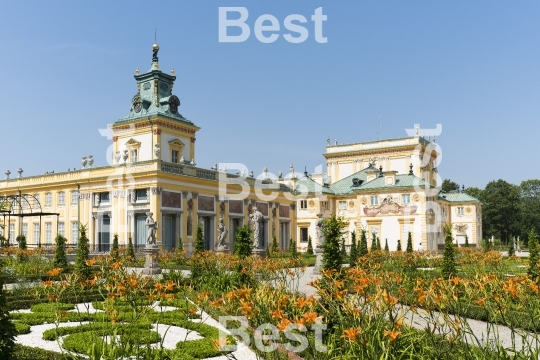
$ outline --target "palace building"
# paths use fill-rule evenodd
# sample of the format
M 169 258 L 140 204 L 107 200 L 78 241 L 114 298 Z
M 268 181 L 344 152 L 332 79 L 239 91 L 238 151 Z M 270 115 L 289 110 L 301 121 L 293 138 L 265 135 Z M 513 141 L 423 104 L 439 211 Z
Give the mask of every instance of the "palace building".
M 218 168 L 204 169 L 196 166 L 196 135 L 200 128 L 179 113 L 180 99 L 172 93 L 175 80 L 174 71 L 168 75 L 159 68 L 158 45 L 154 43 L 151 69 L 142 75 L 137 69 L 135 77 L 137 93 L 131 100 L 130 112 L 111 126 L 112 136 L 109 166 L 92 168 L 93 157 L 83 158 L 82 169 L 25 177 L 19 171 L 19 176 L 0 180 L 0 201 L 9 206 L 0 215 L 4 235 L 13 245 L 19 233 L 26 236 L 29 247 L 53 245 L 56 234 L 62 234 L 73 247 L 77 242 L 80 224 L 86 225 L 92 252 L 109 252 L 114 234 L 118 235 L 120 245 L 125 245 L 131 237 L 135 246 L 145 246 L 147 239 L 146 217 L 151 212 L 158 223 L 157 235 L 158 245 L 165 250 L 176 248 L 180 236 L 188 251 L 193 247 L 197 227 L 202 227 L 206 250 L 214 250 L 217 240 L 220 217 L 228 231 L 229 250 L 233 248 L 237 229 L 248 223 L 249 215 L 255 206 L 263 215 L 262 239 L 264 246 L 270 246 L 274 237 L 281 248 L 288 249 L 291 239 L 304 251 L 311 235 L 314 247 L 318 240 L 317 223 L 335 213 L 343 217 L 348 225 L 346 242 L 350 244 L 350 232 L 364 230 L 379 237 L 383 244 L 387 240 L 391 250 L 395 250 L 398 238 L 404 245 L 409 232 L 413 235 L 414 249 L 435 250 L 443 243 L 442 224 L 451 222 L 456 240 L 462 245 L 467 235 L 469 243 L 478 244 L 481 238 L 481 203 L 463 192 L 440 193 L 437 188 L 436 165 L 439 154 L 433 150 L 432 142 L 417 134 L 411 137 L 342 145 L 328 145 L 326 149 L 327 174 L 307 174 L 299 176 L 293 172 L 284 177 L 269 180 L 265 171 L 262 179 L 243 172 L 234 174 Z M 272 198 L 260 195 L 272 193 Z

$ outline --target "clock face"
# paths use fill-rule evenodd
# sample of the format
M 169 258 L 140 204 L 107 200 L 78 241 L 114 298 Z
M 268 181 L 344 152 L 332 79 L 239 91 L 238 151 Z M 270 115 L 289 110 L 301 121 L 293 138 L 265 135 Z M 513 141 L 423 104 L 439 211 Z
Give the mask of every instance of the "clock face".
M 172 113 L 176 114 L 180 105 L 180 101 L 178 97 L 174 95 L 172 95 L 169 99 L 169 106 L 171 113 Z
M 140 96 L 136 95 L 133 99 L 132 101 L 133 109 L 136 113 L 139 113 L 141 111 L 142 107 L 142 102 Z

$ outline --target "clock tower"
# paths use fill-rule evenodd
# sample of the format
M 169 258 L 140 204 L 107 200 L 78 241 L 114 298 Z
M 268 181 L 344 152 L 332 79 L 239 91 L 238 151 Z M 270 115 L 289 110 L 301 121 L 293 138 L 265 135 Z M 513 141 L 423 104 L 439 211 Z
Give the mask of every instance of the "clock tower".
M 135 76 L 137 92 L 131 101 L 129 114 L 115 122 L 112 126 L 114 143 L 113 150 L 114 164 L 132 163 L 157 159 L 171 163 L 188 164 L 195 162 L 195 135 L 199 128 L 179 113 L 180 99 L 173 92 L 173 86 L 176 79 L 173 68 L 170 75 L 161 71 L 158 60 L 159 45 L 155 43 L 152 48 L 153 53 L 151 67 L 148 72 L 141 74 L 137 67 Z

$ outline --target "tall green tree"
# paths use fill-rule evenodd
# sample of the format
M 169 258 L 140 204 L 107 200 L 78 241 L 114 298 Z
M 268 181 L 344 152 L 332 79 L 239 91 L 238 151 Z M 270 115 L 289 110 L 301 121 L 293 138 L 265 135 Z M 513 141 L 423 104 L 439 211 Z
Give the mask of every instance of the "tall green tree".
M 510 257 L 515 256 L 515 250 L 514 243 L 513 239 L 510 239 L 508 249 L 508 256 Z
M 66 255 L 66 248 L 65 250 L 67 240 L 65 237 L 60 234 L 58 234 L 55 239 L 56 247 L 55 246 L 55 251 L 53 263 L 55 268 L 61 268 L 65 270 L 68 266 L 68 263 Z
M 380 238 L 377 236 L 376 246 L 376 250 L 382 250 Z
M 199 225 L 197 228 L 196 234 L 195 253 L 196 255 L 205 251 L 204 242 L 203 231 L 201 227 Z
M 364 229 L 361 230 L 361 235 L 360 242 L 358 248 L 358 257 L 362 257 L 368 254 L 367 237 L 366 230 Z
M 449 179 L 445 179 L 442 183 L 441 188 L 442 191 L 446 192 L 455 191 L 459 190 L 460 187 L 459 184 Z
M 536 234 L 540 234 L 540 180 L 526 180 L 521 183 L 519 187 L 520 201 L 520 234 L 522 239 L 527 240 L 530 230 L 534 229 Z
M 350 257 L 350 261 L 349 263 L 350 267 L 354 267 L 357 265 L 358 257 L 358 251 L 356 237 L 356 233 L 354 230 L 351 234 L 351 240 Z
M 412 253 L 413 251 L 412 237 L 411 232 L 408 232 L 408 234 L 406 250 L 407 253 Z
M 343 228 L 345 224 L 342 218 L 334 214 L 329 218 L 324 220 L 323 235 L 325 240 L 323 248 L 323 266 L 324 270 L 330 270 L 332 269 L 339 273 L 341 271 L 343 259 L 340 249 L 340 243 L 343 236 Z
M 484 215 L 483 220 L 483 232 L 486 238 L 494 235 L 507 244 L 512 235 L 518 235 L 520 227 L 520 202 L 519 187 L 511 184 L 503 180 L 489 182 L 482 193 L 484 204 L 483 211 Z
M 538 281 L 540 278 L 538 262 L 540 259 L 538 244 L 538 237 L 535 230 L 533 228 L 529 233 L 528 237 L 529 259 L 528 275 L 535 281 Z
M 441 271 L 443 278 L 448 279 L 456 274 L 456 267 L 454 255 L 454 247 L 452 233 L 452 227 L 449 223 L 444 226 L 445 240 L 443 258 L 442 269 Z
M 369 251 L 375 251 L 377 247 L 377 238 L 376 233 L 373 232 L 371 235 L 372 235 L 371 243 Z
M 179 252 L 183 252 L 184 250 L 184 246 L 182 237 L 179 237 L 177 243 L 177 248 Z
M 279 248 L 276 236 L 274 235 L 272 239 L 271 253 L 274 255 L 278 253 L 279 252 Z
M 292 239 L 290 239 L 290 245 L 289 250 L 290 256 L 294 259 L 298 258 L 298 251 L 296 241 Z
M 27 257 L 25 252 L 27 249 L 27 244 L 26 237 L 24 234 L 20 234 L 22 235 L 17 236 L 16 241 L 18 242 L 19 250 L 17 257 L 20 262 L 23 262 L 27 260 Z
M 245 258 L 251 256 L 253 248 L 253 243 L 251 237 L 251 229 L 246 225 L 238 228 L 238 230 L 235 239 L 234 253 L 241 258 Z
M 385 245 L 384 250 L 387 252 L 389 252 L 388 240 L 386 237 L 385 241 Z
M 397 242 L 397 246 L 396 250 L 398 251 L 402 251 L 402 248 L 400 239 L 398 239 Z
M 128 239 L 127 253 L 127 257 L 132 260 L 136 259 L 135 258 L 135 253 L 134 251 L 132 238 L 131 235 Z
M 81 224 L 79 227 L 79 237 L 77 247 L 77 251 L 75 265 L 75 270 L 80 277 L 84 278 L 89 278 L 91 274 L 91 269 L 87 262 L 89 259 L 89 241 L 86 235 L 87 227 Z

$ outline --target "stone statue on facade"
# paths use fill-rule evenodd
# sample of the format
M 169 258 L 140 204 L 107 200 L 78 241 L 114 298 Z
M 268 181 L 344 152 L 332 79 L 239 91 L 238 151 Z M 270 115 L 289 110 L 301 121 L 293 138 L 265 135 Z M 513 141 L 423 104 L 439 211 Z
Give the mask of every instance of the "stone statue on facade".
M 258 211 L 257 207 L 253 207 L 253 213 L 249 215 L 249 219 L 253 224 L 253 233 L 254 237 L 253 238 L 254 240 L 253 245 L 256 249 L 260 248 L 262 238 L 261 229 L 263 220 L 264 222 L 264 217 L 262 213 Z
M 155 245 L 156 243 L 156 231 L 158 227 L 158 223 L 153 219 L 153 212 L 149 212 L 145 214 L 147 215 L 146 221 L 146 225 L 148 229 L 147 244 L 151 245 Z
M 220 217 L 220 220 L 218 226 L 218 239 L 216 247 L 219 249 L 223 249 L 227 247 L 225 243 L 226 238 L 228 233 L 228 231 L 225 226 L 223 217 Z
M 324 231 L 325 223 L 323 219 L 321 218 L 320 218 L 316 225 L 317 242 L 317 246 L 321 246 L 322 247 L 324 243 Z

